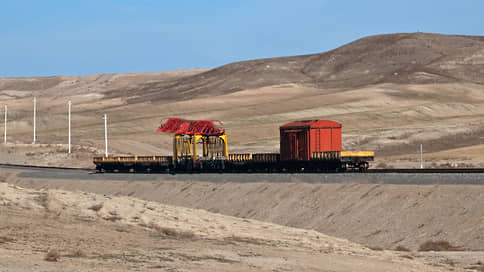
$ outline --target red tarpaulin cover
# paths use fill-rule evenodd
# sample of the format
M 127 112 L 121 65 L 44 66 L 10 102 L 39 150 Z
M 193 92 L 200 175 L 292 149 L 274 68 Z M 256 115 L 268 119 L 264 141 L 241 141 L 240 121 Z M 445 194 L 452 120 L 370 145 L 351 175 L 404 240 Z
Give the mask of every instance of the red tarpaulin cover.
M 156 130 L 160 132 L 165 132 L 177 134 L 196 135 L 217 136 L 225 134 L 225 131 L 214 124 L 215 121 L 221 125 L 223 124 L 217 120 L 188 120 L 180 118 L 163 118 L 161 121 L 161 126 Z

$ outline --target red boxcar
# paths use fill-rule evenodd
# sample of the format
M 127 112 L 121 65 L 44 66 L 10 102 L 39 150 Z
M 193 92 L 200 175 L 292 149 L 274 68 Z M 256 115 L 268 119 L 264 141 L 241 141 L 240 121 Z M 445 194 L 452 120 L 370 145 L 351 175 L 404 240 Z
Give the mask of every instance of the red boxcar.
M 315 152 L 330 152 L 334 151 L 341 152 L 342 148 L 341 129 L 342 127 L 340 123 L 326 120 L 309 120 L 305 121 L 298 121 L 288 123 L 280 127 L 280 160 L 310 160 Z

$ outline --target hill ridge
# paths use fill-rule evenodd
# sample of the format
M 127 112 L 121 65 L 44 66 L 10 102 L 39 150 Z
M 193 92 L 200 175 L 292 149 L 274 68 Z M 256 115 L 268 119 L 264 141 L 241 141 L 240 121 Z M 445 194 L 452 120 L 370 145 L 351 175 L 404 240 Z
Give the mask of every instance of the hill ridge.
M 145 101 L 167 100 L 183 100 L 189 98 L 220 95 L 242 90 L 291 83 L 312 86 L 319 88 L 339 88 L 346 89 L 386 83 L 409 84 L 446 83 L 462 82 L 484 84 L 484 36 L 472 36 L 417 33 L 400 33 L 370 36 L 359 39 L 329 51 L 315 54 L 251 60 L 231 63 L 197 74 L 162 82 L 153 82 L 129 87 L 121 91 L 127 96 L 137 96 L 129 100 L 133 103 Z M 119 90 L 113 91 L 107 97 L 120 95 Z

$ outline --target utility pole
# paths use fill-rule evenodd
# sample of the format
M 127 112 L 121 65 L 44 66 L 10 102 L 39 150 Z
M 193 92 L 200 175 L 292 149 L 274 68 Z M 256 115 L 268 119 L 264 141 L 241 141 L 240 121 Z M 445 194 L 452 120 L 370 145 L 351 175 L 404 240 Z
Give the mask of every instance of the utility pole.
M 33 144 L 37 143 L 36 142 L 36 97 L 34 97 L 33 104 L 34 102 L 33 111 Z
M 107 114 L 104 114 L 104 118 L 103 118 L 105 122 L 105 156 L 107 159 L 108 155 L 108 140 L 107 123 Z
M 423 169 L 423 146 L 424 145 L 420 144 L 420 168 Z
M 5 118 L 4 127 L 4 144 L 7 144 L 7 105 L 5 105 L 5 113 L 4 111 L 5 115 L 4 113 Z
M 68 102 L 68 152 L 70 155 L 71 151 L 71 104 L 72 104 L 70 100 Z

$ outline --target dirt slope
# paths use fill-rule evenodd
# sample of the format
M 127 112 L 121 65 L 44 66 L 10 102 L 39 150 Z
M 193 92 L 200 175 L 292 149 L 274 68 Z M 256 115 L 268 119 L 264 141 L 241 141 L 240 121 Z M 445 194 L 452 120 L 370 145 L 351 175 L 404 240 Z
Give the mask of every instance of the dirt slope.
M 228 179 L 223 183 L 218 183 L 184 180 L 177 181 L 167 180 L 162 176 L 155 176 L 153 181 L 136 180 L 136 175 L 129 181 L 114 180 L 107 176 L 105 180 L 85 180 L 32 178 L 24 177 L 16 170 L 8 170 L 7 182 L 31 188 L 55 188 L 69 190 L 79 190 L 112 195 L 125 195 L 166 204 L 202 209 L 227 215 L 266 221 L 293 227 L 316 230 L 326 234 L 351 240 L 368 246 L 394 249 L 399 245 L 415 250 L 423 243 L 429 240 L 445 240 L 469 250 L 484 250 L 484 209 L 484 186 L 478 185 L 398 185 L 380 184 L 365 184 L 364 177 L 341 184 L 310 184 L 296 181 L 280 183 L 265 182 L 258 180 L 249 180 L 245 182 L 234 182 Z
M 290 228 L 272 224 L 214 214 L 205 211 L 169 206 L 128 197 L 112 197 L 85 193 L 54 190 L 29 190 L 2 183 L 0 187 L 0 244 L 0 270 L 5 271 L 30 271 L 34 270 L 63 271 L 124 271 L 128 270 L 203 271 L 350 271 L 445 271 L 451 267 L 439 264 L 440 268 L 426 264 L 422 260 L 392 252 L 374 251 L 342 239 L 333 238 L 317 232 Z M 53 262 L 49 263 L 45 259 L 50 251 Z

